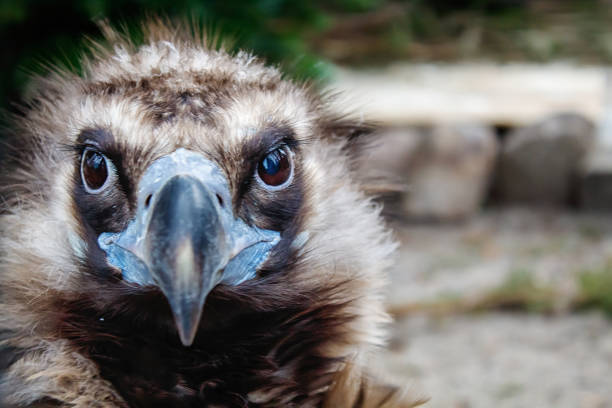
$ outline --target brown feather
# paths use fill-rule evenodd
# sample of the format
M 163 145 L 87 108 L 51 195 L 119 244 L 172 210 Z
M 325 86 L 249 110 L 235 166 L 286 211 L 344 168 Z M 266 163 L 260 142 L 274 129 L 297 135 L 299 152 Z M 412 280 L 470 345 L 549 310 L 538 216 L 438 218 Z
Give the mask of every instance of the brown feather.
M 353 164 L 371 127 L 350 119 L 331 99 L 317 94 L 312 86 L 296 84 L 284 79 L 280 72 L 244 52 L 231 55 L 221 49 L 208 47 L 209 40 L 195 30 L 157 20 L 145 24 L 143 44 L 134 44 L 126 36 L 105 26 L 107 44 L 93 44 L 81 76 L 61 69 L 34 80 L 35 86 L 20 116 L 15 118 L 0 183 L 0 310 L 0 398 L 5 406 L 109 407 L 204 406 L 248 407 L 322 407 L 373 407 L 410 406 L 398 391 L 378 383 L 364 373 L 369 355 L 384 342 L 384 326 L 389 320 L 383 308 L 382 289 L 395 245 L 380 216 L 380 208 L 366 194 Z M 235 215 L 252 224 L 280 231 L 282 238 L 256 278 L 234 287 L 218 286 L 208 297 L 195 343 L 189 349 L 180 345 L 167 302 L 159 291 L 124 282 L 117 270 L 109 266 L 96 240 L 101 231 L 121 231 L 134 216 L 136 205 L 134 191 L 144 171 L 156 159 L 183 146 L 217 163 L 229 180 Z M 295 154 L 295 174 L 291 186 L 273 194 L 251 182 L 260 152 L 277 136 L 289 140 Z M 117 168 L 117 188 L 103 197 L 85 193 L 79 174 L 79 145 L 91 137 L 103 145 Z

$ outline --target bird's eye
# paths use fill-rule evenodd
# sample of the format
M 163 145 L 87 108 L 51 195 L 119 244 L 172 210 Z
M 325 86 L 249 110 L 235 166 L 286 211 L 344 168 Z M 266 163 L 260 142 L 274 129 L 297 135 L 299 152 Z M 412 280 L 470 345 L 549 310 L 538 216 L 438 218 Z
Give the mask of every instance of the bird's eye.
M 82 154 L 81 163 L 81 176 L 85 189 L 88 193 L 95 194 L 101 192 L 108 183 L 111 174 L 112 164 L 105 155 L 91 148 L 86 148 Z
M 293 168 L 292 155 L 287 147 L 282 147 L 269 152 L 258 164 L 257 171 L 257 175 L 259 179 L 266 188 L 274 190 L 281 189 L 289 185 L 293 174 Z

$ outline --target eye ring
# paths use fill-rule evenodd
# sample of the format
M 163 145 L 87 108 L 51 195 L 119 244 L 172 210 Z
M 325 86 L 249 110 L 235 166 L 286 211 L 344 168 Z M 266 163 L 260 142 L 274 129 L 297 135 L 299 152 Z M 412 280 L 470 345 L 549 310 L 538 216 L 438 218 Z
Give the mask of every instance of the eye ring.
M 264 188 L 269 191 L 278 191 L 286 188 L 292 183 L 294 175 L 294 152 L 285 145 L 284 145 L 268 152 L 265 157 L 258 162 L 255 172 L 255 177 L 258 183 Z
M 90 194 L 98 194 L 107 189 L 114 179 L 116 173 L 114 165 L 110 159 L 96 149 L 91 147 L 86 147 L 81 154 L 80 169 L 81 181 L 86 192 Z

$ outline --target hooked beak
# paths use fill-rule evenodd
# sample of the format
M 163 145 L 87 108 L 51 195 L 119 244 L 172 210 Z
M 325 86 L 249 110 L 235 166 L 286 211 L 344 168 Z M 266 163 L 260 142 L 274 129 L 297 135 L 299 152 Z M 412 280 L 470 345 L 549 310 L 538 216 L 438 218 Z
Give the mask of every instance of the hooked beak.
M 155 195 L 151 207 L 151 218 L 145 235 L 144 250 L 145 261 L 149 266 L 151 275 L 167 298 L 172 310 L 180 338 L 184 345 L 192 345 L 200 319 L 204 302 L 210 291 L 221 281 L 222 269 L 227 261 L 222 258 L 226 251 L 226 234 L 222 224 L 217 198 L 202 182 L 190 176 L 176 175 L 169 179 Z
M 136 215 L 124 231 L 116 233 L 102 233 L 97 240 L 101 248 L 106 253 L 108 262 L 121 270 L 124 280 L 143 286 L 158 286 L 169 302 L 181 342 L 186 346 L 191 345 L 195 338 L 207 296 L 219 283 L 237 285 L 256 276 L 257 269 L 267 258 L 280 239 L 280 232 L 260 229 L 235 218 L 231 206 L 231 197 L 227 180 L 220 168 L 199 154 L 182 148 L 155 161 L 147 170 L 139 183 Z

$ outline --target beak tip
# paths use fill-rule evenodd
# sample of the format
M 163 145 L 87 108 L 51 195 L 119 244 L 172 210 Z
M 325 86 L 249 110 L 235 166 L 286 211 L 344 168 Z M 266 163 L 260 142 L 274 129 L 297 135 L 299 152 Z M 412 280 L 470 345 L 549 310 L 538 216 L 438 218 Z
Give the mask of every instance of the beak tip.
M 181 342 L 183 346 L 188 347 L 192 345 L 197 334 L 203 310 L 203 298 L 202 301 L 191 303 L 188 305 L 181 305 L 184 307 L 171 307 L 173 314 L 175 326 Z
M 192 337 L 186 336 L 185 335 L 181 333 L 179 334 L 181 341 L 182 345 L 186 347 L 190 347 L 193 343 L 195 336 L 190 336 Z
M 196 335 L 197 329 L 197 325 L 188 325 L 190 324 L 185 325 L 177 322 L 177 328 L 180 339 L 183 346 L 188 347 L 192 345 L 194 341 Z
M 178 333 L 180 339 L 183 346 L 188 347 L 192 345 L 196 336 L 199 323 L 200 313 L 196 313 L 196 316 L 185 316 L 175 315 L 175 323 Z

